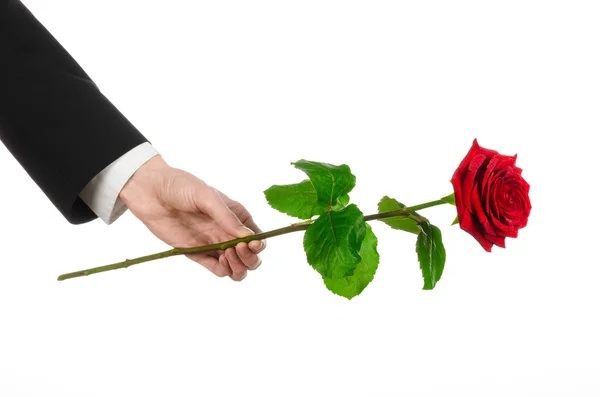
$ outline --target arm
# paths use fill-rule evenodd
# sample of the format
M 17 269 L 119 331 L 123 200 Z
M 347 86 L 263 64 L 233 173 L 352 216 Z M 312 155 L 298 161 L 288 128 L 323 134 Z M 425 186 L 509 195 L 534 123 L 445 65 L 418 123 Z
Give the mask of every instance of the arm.
M 189 173 L 171 167 L 149 147 L 149 142 L 102 94 L 86 73 L 18 0 L 0 0 L 0 139 L 66 219 L 75 225 L 90 221 L 100 213 L 107 224 L 127 208 L 158 238 L 174 247 L 187 247 L 219 242 L 261 231 L 243 206 Z M 261 264 L 257 254 L 265 248 L 265 242 L 254 241 L 249 244 L 243 243 L 223 251 L 187 256 L 219 276 L 228 276 L 239 281 Z
M 98 217 L 79 196 L 86 185 L 110 164 L 134 148 L 148 140 L 114 107 L 77 63 L 27 9 L 19 0 L 0 0 L 0 139 L 54 205 L 70 223 L 79 224 L 91 221 Z

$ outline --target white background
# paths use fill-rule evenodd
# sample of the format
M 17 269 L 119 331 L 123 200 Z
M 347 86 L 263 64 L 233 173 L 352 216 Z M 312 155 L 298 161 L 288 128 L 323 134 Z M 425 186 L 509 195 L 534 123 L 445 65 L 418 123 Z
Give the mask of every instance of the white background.
M 292 219 L 269 208 L 261 192 L 272 184 L 295 183 L 305 176 L 288 163 L 302 158 L 350 165 L 358 180 L 351 199 L 366 213 L 373 213 L 381 196 L 389 195 L 411 205 L 451 194 L 450 176 L 476 137 L 482 146 L 519 156 L 517 162 L 531 186 L 531 223 L 503 248 L 486 254 L 471 236 L 450 224 L 456 211 L 450 205 L 422 212 L 442 229 L 448 255 L 444 275 L 434 291 L 424 291 L 414 249 L 414 237 L 375 223 L 381 261 L 374 282 L 352 302 L 331 294 L 305 260 L 300 233 L 269 239 L 262 266 L 240 283 L 214 277 L 198 264 L 179 256 L 116 271 L 63 282 L 54 281 L 59 274 L 169 249 L 128 212 L 110 227 L 99 220 L 75 227 L 65 220 L 4 147 L 0 146 L 2 184 L 0 230 L 0 396 L 393 396 L 599 396 L 599 297 L 597 147 L 593 142 L 600 128 L 600 11 L 596 1 L 440 1 L 187 1 L 29 0 L 24 3 L 82 65 L 109 99 L 131 120 L 173 166 L 190 171 L 246 205 L 264 231 L 287 225 Z

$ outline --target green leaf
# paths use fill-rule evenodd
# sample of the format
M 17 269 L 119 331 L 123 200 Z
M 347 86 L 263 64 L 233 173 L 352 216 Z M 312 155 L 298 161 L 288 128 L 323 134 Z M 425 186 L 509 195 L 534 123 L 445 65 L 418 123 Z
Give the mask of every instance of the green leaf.
M 379 263 L 379 254 L 377 251 L 377 239 L 370 225 L 366 224 L 366 233 L 359 252 L 361 259 L 354 271 L 353 275 L 340 278 L 334 278 L 322 277 L 327 288 L 334 293 L 350 300 L 354 297 L 360 294 L 373 279 Z
M 452 223 L 451 226 L 454 225 L 458 224 L 459 223 L 459 219 L 457 215 L 456 217 Z
M 451 194 L 440 199 L 443 201 L 447 203 L 456 206 L 455 197 L 454 193 Z
M 356 178 L 351 172 L 349 166 L 345 165 L 336 166 L 331 164 L 304 160 L 300 160 L 292 164 L 297 168 L 305 172 L 309 177 L 316 191 L 317 197 L 317 201 L 321 204 L 333 207 L 338 203 L 338 198 L 348 194 L 354 187 L 356 182 Z
M 328 205 L 317 202 L 317 194 L 310 180 L 305 180 L 297 184 L 283 185 L 273 185 L 264 192 L 268 203 L 275 209 L 288 215 L 302 219 L 309 219 L 316 215 L 320 215 L 328 209 Z
M 362 213 L 354 203 L 339 211 L 323 213 L 307 230 L 304 236 L 304 246 L 308 263 L 324 277 L 339 278 L 352 275 L 361 259 L 359 251 L 366 232 L 366 224 Z
M 437 227 L 426 222 L 420 222 L 418 226 L 422 229 L 417 238 L 416 249 L 424 281 L 424 290 L 429 290 L 433 289 L 442 276 L 446 257 L 445 249 L 442 241 L 441 232 Z
M 333 211 L 336 211 L 341 209 L 347 205 L 349 204 L 350 198 L 348 194 L 341 196 L 337 199 L 337 204 L 334 206 L 332 208 Z
M 416 234 L 419 234 L 421 230 L 415 220 L 405 217 L 395 217 L 391 218 L 379 219 L 394 229 L 401 230 Z M 405 205 L 390 197 L 384 196 L 378 204 L 378 211 L 379 213 L 391 211 L 407 207 Z
M 274 185 L 264 191 L 268 203 L 276 210 L 301 219 L 309 219 L 316 215 L 320 215 L 330 209 L 334 211 L 340 210 L 348 204 L 350 199 L 348 194 L 355 185 L 355 177 L 351 174 L 350 169 L 347 165 L 335 166 L 330 164 L 301 160 L 293 164 L 307 174 L 310 179 L 296 184 L 282 185 Z

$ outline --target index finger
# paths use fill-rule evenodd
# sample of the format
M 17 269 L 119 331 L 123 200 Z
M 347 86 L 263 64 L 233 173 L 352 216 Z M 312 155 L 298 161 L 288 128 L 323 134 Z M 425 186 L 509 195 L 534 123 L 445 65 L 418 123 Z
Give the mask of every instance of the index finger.
M 248 243 L 249 248 L 257 254 L 263 251 L 266 247 L 266 240 L 255 240 Z M 252 218 L 253 217 L 249 217 L 247 221 L 246 220 L 245 225 L 257 234 L 262 233 L 262 231 L 257 225 Z

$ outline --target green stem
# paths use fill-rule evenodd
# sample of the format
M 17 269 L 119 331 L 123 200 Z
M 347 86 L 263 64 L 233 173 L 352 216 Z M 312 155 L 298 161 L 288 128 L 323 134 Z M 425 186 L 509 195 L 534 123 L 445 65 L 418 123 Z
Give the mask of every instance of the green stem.
M 365 221 L 375 220 L 387 218 L 392 217 L 402 216 L 406 216 L 413 212 L 439 205 L 446 204 L 446 202 L 442 200 L 436 200 L 425 203 L 392 211 L 385 212 L 376 214 L 368 215 L 364 217 Z
M 260 240 L 303 230 L 307 230 L 314 221 L 307 221 L 298 223 L 285 227 L 266 232 L 235 239 L 220 243 L 202 246 L 186 248 L 177 248 L 153 254 L 132 259 L 127 259 L 121 262 L 60 275 L 58 281 L 79 277 L 86 276 L 97 273 L 124 268 L 141 263 L 178 255 L 192 254 L 218 250 L 226 250 L 227 248 L 234 247 L 239 243 Z M 386 218 L 411 215 L 410 213 L 423 209 L 447 203 L 442 200 L 433 201 L 413 206 L 391 211 L 375 214 L 365 216 L 365 221 L 377 220 Z

